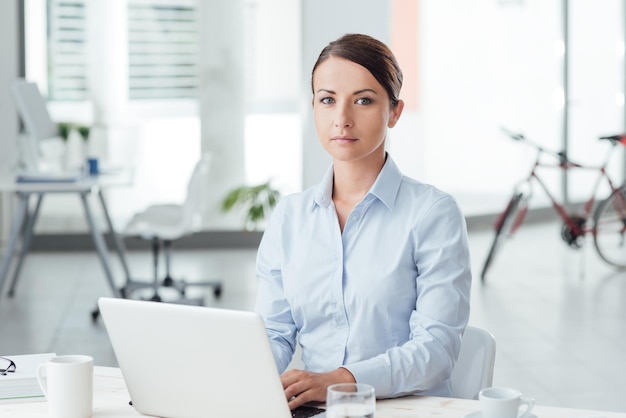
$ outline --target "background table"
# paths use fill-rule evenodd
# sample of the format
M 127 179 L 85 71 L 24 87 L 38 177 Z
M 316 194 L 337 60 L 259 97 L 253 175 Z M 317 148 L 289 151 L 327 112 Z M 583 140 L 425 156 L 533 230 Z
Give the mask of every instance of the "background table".
M 377 401 L 377 407 L 376 418 L 461 418 L 480 409 L 478 401 L 450 398 L 412 396 L 403 398 Z M 135 411 L 128 403 L 130 399 L 124 381 L 118 368 L 100 367 L 95 367 L 94 376 L 94 418 L 103 417 L 118 417 L 122 418 L 143 416 Z M 539 418 L 626 418 L 626 413 L 619 413 L 550 407 L 536 405 L 533 412 Z M 5 417 L 20 418 L 47 417 L 47 402 L 36 401 L 26 403 L 0 404 L 0 416 Z M 274 417 L 264 417 L 260 413 L 257 418 L 276 418 Z
M 35 224 L 43 198 L 47 194 L 76 194 L 80 197 L 92 238 L 113 295 L 117 297 L 122 296 L 120 289 L 116 287 L 103 234 L 94 218 L 94 211 L 88 195 L 94 194 L 98 197 L 106 222 L 110 234 L 126 275 L 126 280 L 130 281 L 130 276 L 125 258 L 125 248 L 122 240 L 115 232 L 108 210 L 103 192 L 106 188 L 113 187 L 127 186 L 132 184 L 132 173 L 128 170 L 123 169 L 111 174 L 104 174 L 92 176 L 86 176 L 73 181 L 43 181 L 17 182 L 14 177 L 0 179 L 0 192 L 13 192 L 17 199 L 17 206 L 0 266 L 0 296 L 2 295 L 4 284 L 14 260 L 17 255 L 17 261 L 8 292 L 9 296 L 13 295 L 15 285 L 18 279 L 22 264 L 27 253 Z M 36 198 L 34 207 L 30 209 L 32 197 Z M 18 255 L 16 252 L 17 246 L 21 247 Z

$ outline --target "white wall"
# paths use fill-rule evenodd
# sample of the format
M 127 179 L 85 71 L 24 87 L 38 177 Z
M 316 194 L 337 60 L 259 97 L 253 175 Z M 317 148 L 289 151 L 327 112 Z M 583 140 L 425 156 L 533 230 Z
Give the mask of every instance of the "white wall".
M 247 0 L 245 21 L 247 38 L 245 42 L 246 50 L 245 64 L 246 74 L 244 99 L 246 103 L 245 138 L 245 168 L 247 184 L 257 184 L 270 180 L 272 185 L 285 195 L 302 189 L 302 139 L 301 116 L 299 112 L 301 69 L 301 5 L 299 1 L 287 0 Z M 280 22 L 275 21 L 277 16 L 281 16 Z
M 601 8 L 594 0 L 570 0 L 571 21 L 570 26 L 574 29 L 570 40 L 572 47 L 570 60 L 571 72 L 570 126 L 569 133 L 570 157 L 582 162 L 596 164 L 603 160 L 610 147 L 608 143 L 600 142 L 597 138 L 602 135 L 618 134 L 624 131 L 624 78 L 625 74 L 624 59 L 624 2 L 620 0 L 604 0 Z M 572 173 L 569 183 L 569 194 L 572 199 L 581 199 L 588 198 L 593 186 L 595 175 L 588 173 Z M 616 179 L 621 179 L 624 154 L 623 147 L 619 146 L 619 152 L 614 152 L 609 166 L 611 175 Z M 605 187 L 602 193 L 609 193 Z
M 205 227 L 221 229 L 239 227 L 236 219 L 218 215 L 218 203 L 228 190 L 244 182 L 244 130 L 243 69 L 244 63 L 243 44 L 243 0 L 231 0 L 227 2 L 216 0 L 202 0 L 201 5 L 201 62 L 200 110 L 202 151 L 210 151 L 213 155 L 211 172 L 213 181 L 207 187 L 208 202 L 210 207 Z
M 318 0 L 312 1 L 302 0 L 302 7 L 302 90 L 302 108 L 304 125 L 303 146 L 303 189 L 319 182 L 330 164 L 331 160 L 318 142 L 313 121 L 311 107 L 311 99 L 312 95 L 310 85 L 311 70 L 321 50 L 331 41 L 347 33 L 359 32 L 368 34 L 375 37 L 384 42 L 389 42 L 390 36 L 390 13 L 388 1 L 380 1 L 344 0 L 340 1 L 330 0 Z
M 426 163 L 424 180 L 433 183 L 458 196 L 473 194 L 477 196 L 508 195 L 515 181 L 525 174 L 530 159 L 534 154 L 527 148 L 510 140 L 500 133 L 500 126 L 522 131 L 531 138 L 545 146 L 559 148 L 561 139 L 561 113 L 557 100 L 561 85 L 562 60 L 557 51 L 557 44 L 561 37 L 559 0 L 528 0 L 521 2 L 502 2 L 487 0 L 422 0 L 420 4 L 420 30 L 421 106 L 424 125 Z
M 299 1 L 289 0 L 257 0 L 247 4 L 245 7 L 251 21 L 245 21 L 254 27 L 246 28 L 249 38 L 245 42 L 255 50 L 249 50 L 245 65 L 252 77 L 249 88 L 245 93 L 245 99 L 249 106 L 248 110 L 252 112 L 260 111 L 265 113 L 279 111 L 294 110 L 290 107 L 297 102 L 299 96 L 301 65 L 299 58 L 301 39 L 300 27 L 301 23 L 301 6 Z M 282 17 L 277 20 L 278 15 Z
M 0 138 L 0 175 L 5 175 L 9 172 L 14 156 L 18 132 L 18 121 L 15 108 L 10 95 L 10 85 L 18 75 L 19 68 L 18 47 L 18 0 L 1 1 L 0 8 L 0 56 L 2 60 L 0 67 L 0 127 L 2 127 L 2 134 Z M 4 193 L 0 198 L 0 242 L 6 239 L 10 222 L 11 202 L 10 195 Z

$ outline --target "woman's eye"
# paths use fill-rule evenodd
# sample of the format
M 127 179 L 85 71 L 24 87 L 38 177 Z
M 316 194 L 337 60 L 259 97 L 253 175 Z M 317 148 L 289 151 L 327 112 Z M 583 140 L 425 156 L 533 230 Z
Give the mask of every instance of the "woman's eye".
M 357 100 L 356 103 L 360 105 L 366 105 L 372 103 L 372 100 L 368 98 L 361 98 Z
M 320 100 L 320 102 L 323 104 L 331 104 L 335 101 L 331 98 L 329 97 L 325 97 Z

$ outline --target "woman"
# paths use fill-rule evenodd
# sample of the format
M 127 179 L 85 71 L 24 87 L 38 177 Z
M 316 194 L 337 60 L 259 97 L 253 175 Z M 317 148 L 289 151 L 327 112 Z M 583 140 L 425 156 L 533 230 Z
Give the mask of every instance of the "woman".
M 393 127 L 401 116 L 404 104 L 399 98 L 402 74 L 393 54 L 383 43 L 366 35 L 348 34 L 329 44 L 321 53 L 312 70 L 313 108 L 316 130 L 322 145 L 332 158 L 332 165 L 318 186 L 283 198 L 277 206 L 262 239 L 257 256 L 257 275 L 259 283 L 256 309 L 263 316 L 273 352 L 291 409 L 310 401 L 324 401 L 329 384 L 356 381 L 373 385 L 379 398 L 415 393 L 450 396 L 449 378 L 459 351 L 461 337 L 468 320 L 471 278 L 465 221 L 454 199 L 436 188 L 403 176 L 385 148 L 387 129 Z M 297 343 L 301 345 L 305 370 L 285 370 L 291 360 Z

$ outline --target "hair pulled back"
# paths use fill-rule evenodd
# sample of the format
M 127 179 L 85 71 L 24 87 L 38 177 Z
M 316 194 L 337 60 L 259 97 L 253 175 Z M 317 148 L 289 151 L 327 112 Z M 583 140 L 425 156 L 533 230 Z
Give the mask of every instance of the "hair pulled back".
M 312 70 L 311 84 L 314 91 L 313 76 L 318 66 L 329 58 L 334 57 L 345 59 L 360 65 L 367 69 L 388 93 L 392 108 L 398 104 L 403 78 L 402 72 L 394 55 L 388 47 L 380 41 L 370 36 L 362 34 L 347 34 L 329 43 L 321 52 Z

